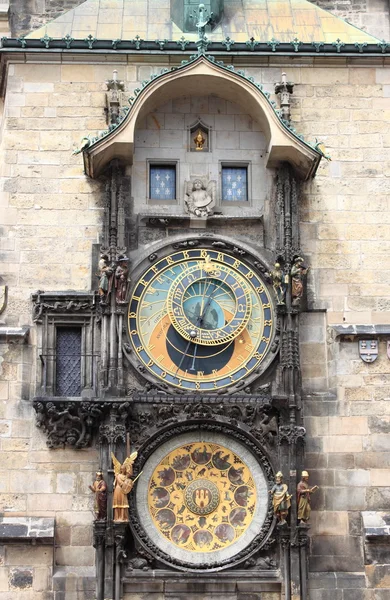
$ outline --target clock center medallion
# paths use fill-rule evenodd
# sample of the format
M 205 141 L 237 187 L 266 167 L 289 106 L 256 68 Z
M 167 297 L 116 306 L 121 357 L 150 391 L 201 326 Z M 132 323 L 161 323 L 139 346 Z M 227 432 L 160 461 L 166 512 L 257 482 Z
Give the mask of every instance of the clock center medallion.
M 204 479 L 200 479 L 190 483 L 185 490 L 185 502 L 189 510 L 193 513 L 199 515 L 203 515 L 211 513 L 218 507 L 220 500 L 220 494 L 217 485 L 211 481 Z

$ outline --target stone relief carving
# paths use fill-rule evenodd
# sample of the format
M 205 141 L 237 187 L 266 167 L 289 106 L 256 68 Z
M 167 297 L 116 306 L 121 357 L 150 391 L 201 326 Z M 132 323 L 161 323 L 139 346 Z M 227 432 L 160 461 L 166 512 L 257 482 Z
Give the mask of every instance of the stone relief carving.
M 210 215 L 215 204 L 216 188 L 216 181 L 211 179 L 207 184 L 200 178 L 196 178 L 191 181 L 187 181 L 185 184 L 185 204 L 187 212 L 194 217 L 201 218 L 206 218 Z

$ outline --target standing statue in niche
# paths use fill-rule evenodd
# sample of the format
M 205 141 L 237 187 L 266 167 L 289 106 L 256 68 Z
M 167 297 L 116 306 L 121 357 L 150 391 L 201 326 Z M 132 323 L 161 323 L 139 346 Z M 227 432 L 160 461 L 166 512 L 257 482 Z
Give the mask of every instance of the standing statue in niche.
M 129 518 L 128 512 L 129 508 L 128 500 L 127 496 L 133 488 L 135 481 L 130 478 L 133 474 L 133 465 L 137 457 L 137 452 L 133 452 L 130 456 L 126 458 L 122 465 L 113 454 L 111 454 L 114 467 L 115 478 L 114 481 L 113 506 L 113 522 L 128 522 Z
M 99 470 L 96 474 L 96 479 L 93 484 L 88 487 L 95 495 L 94 507 L 95 517 L 97 521 L 106 520 L 107 514 L 107 485 L 103 478 L 103 473 Z
M 291 496 L 288 490 L 287 484 L 283 483 L 283 474 L 279 471 L 275 477 L 275 483 L 270 492 L 272 499 L 274 514 L 277 518 L 279 522 L 279 525 L 285 525 L 288 512 L 291 506 Z
M 120 305 L 126 304 L 128 287 L 130 281 L 129 278 L 128 258 L 125 256 L 119 256 L 118 263 L 115 272 L 115 293 L 116 303 Z
M 304 263 L 302 258 L 299 256 L 294 259 L 293 264 L 291 268 L 292 288 L 292 306 L 299 306 L 302 298 L 304 289 L 304 285 L 303 281 L 309 269 Z
M 214 206 L 215 200 L 216 181 L 213 180 L 208 182 L 207 188 L 201 179 L 196 179 L 193 181 L 186 182 L 185 188 L 186 192 L 185 203 L 187 210 L 189 214 L 199 218 L 205 218 L 212 213 L 212 207 Z
M 271 275 L 272 283 L 278 305 L 285 305 L 285 299 L 286 287 L 285 278 L 280 263 L 276 262 L 273 269 L 270 274 Z
M 309 521 L 311 512 L 310 495 L 320 488 L 316 485 L 310 488 L 308 484 L 309 474 L 307 471 L 302 471 L 301 481 L 298 483 L 297 490 L 297 497 L 298 519 L 301 524 L 305 524 Z
M 98 291 L 100 298 L 101 304 L 106 303 L 110 290 L 110 282 L 113 271 L 112 267 L 108 263 L 108 256 L 105 254 L 101 254 L 99 262 L 99 275 L 98 273 L 99 281 L 99 287 Z

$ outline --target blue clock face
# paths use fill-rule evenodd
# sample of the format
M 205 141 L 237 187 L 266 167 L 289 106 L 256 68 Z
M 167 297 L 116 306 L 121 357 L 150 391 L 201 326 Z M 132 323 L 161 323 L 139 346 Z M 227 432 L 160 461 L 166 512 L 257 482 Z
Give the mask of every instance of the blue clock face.
M 202 248 L 176 251 L 157 262 L 147 270 L 135 286 L 129 306 L 128 329 L 130 340 L 137 358 L 151 374 L 167 384 L 186 390 L 210 392 L 233 385 L 259 368 L 267 356 L 274 334 L 273 312 L 270 294 L 264 282 L 245 263 L 226 253 Z

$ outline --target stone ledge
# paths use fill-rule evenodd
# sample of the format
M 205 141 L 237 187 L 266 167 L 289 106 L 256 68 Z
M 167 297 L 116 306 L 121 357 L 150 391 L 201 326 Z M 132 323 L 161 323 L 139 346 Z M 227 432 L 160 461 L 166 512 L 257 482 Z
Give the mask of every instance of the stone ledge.
M 337 336 L 344 336 L 377 335 L 390 335 L 390 324 L 372 324 L 362 325 L 340 324 L 336 324 L 334 325 L 330 325 L 330 328 L 334 330 Z
M 372 542 L 378 540 L 386 540 L 390 543 L 390 512 L 368 511 L 362 511 L 363 527 L 364 535 L 366 539 Z
M 9 327 L 1 324 L 0 329 L 0 343 L 7 343 L 11 342 L 16 343 L 26 343 L 28 336 L 30 328 L 28 326 L 16 327 Z
M 25 517 L 0 517 L 0 539 L 3 543 L 8 542 L 30 541 L 31 543 L 52 544 L 54 541 L 54 534 L 55 518 Z
M 238 591 L 249 593 L 258 592 L 280 592 L 281 580 L 280 574 L 278 570 L 256 571 L 223 571 L 211 574 L 164 571 L 134 571 L 131 576 L 126 576 L 122 579 L 126 592 L 140 593 L 165 592 L 170 594 L 175 593 L 191 593 L 214 594 L 227 596 Z

